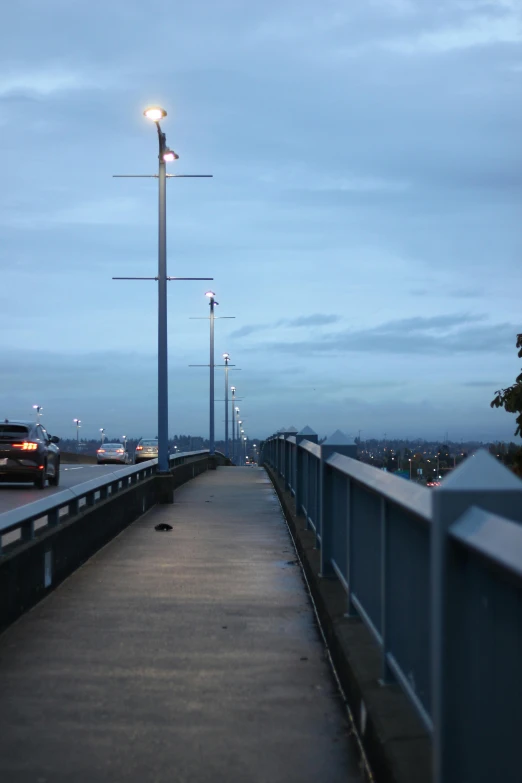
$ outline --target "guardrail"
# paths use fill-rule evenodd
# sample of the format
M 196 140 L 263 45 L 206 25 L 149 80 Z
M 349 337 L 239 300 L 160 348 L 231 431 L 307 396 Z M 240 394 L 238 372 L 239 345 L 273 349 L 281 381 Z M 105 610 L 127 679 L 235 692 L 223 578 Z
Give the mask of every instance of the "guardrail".
M 0 514 L 0 541 L 2 548 L 0 555 L 0 631 L 39 601 L 49 589 L 57 585 L 84 562 L 156 503 L 171 502 L 175 488 L 202 472 L 228 462 L 218 451 L 214 457 L 204 450 L 173 455 L 170 459 L 171 473 L 166 475 L 157 472 L 157 460 L 152 460 L 133 466 L 125 467 L 69 488 L 51 492 L 36 500 Z
M 0 556 L 7 547 L 11 548 L 18 543 L 22 543 L 33 540 L 38 534 L 77 514 L 86 507 L 91 507 L 124 489 L 156 474 L 157 458 L 131 466 L 127 466 L 66 489 L 58 491 L 0 514 Z M 195 458 L 208 454 L 208 450 L 185 452 L 169 456 L 170 468 L 185 464 Z
M 517 726 L 522 725 L 522 482 L 486 451 L 477 452 L 443 480 L 441 486 L 430 490 L 355 460 L 357 447 L 338 432 L 319 447 L 315 434 L 308 428 L 300 433 L 279 432 L 263 443 L 263 459 L 278 475 L 295 500 L 295 511 L 305 517 L 307 526 L 314 531 L 321 558 L 321 576 L 338 579 L 346 594 L 346 616 L 360 616 L 379 646 L 381 659 L 381 685 L 396 683 L 402 687 L 433 739 L 435 783 L 490 780 L 519 781 L 519 743 Z

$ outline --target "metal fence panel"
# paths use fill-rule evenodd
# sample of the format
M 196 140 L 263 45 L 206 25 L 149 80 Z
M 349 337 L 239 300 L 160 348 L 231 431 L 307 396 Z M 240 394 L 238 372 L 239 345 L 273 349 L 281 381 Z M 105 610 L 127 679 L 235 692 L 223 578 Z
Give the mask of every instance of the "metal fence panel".
M 430 728 L 431 700 L 431 621 L 430 593 L 431 577 L 430 552 L 430 526 L 425 522 L 392 505 L 387 503 L 388 520 L 387 529 L 387 588 L 386 592 L 388 625 L 387 646 L 394 674 L 398 677 L 412 699 L 421 702 L 417 706 L 425 722 Z M 395 665 L 399 668 L 404 680 L 396 670 Z
M 350 538 L 351 554 L 351 579 L 350 584 L 352 601 L 380 642 L 381 636 L 381 510 L 379 496 L 352 481 L 351 492 L 351 514 L 350 518 L 351 530 Z

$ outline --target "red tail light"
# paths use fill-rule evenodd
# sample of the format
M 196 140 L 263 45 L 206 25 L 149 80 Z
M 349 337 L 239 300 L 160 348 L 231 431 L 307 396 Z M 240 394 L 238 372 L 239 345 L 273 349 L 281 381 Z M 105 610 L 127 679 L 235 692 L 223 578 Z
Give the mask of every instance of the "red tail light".
M 23 443 L 16 443 L 12 444 L 12 448 L 17 448 L 26 451 L 33 451 L 37 449 L 39 444 L 30 442 L 25 442 Z
M 97 450 L 97 453 L 105 453 L 105 449 L 101 449 L 101 448 Z
M 124 450 L 122 449 L 118 449 L 117 448 L 116 453 L 124 453 Z
M 143 448 L 143 446 L 139 445 L 136 448 L 136 450 L 142 450 Z

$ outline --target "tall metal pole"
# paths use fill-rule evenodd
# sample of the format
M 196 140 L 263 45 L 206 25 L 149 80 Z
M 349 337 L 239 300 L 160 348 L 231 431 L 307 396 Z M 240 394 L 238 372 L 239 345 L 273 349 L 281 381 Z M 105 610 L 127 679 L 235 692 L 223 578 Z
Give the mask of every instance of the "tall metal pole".
M 214 326 L 214 298 L 212 295 L 210 298 L 210 401 L 210 423 L 209 446 L 209 451 L 210 455 L 215 454 L 215 422 L 214 415 L 215 411 L 214 394 Z
M 159 165 L 158 180 L 159 184 L 158 217 L 158 471 L 165 474 L 169 470 L 168 451 L 168 356 L 167 333 L 167 270 L 166 247 L 166 166 L 163 156 L 165 144 L 165 139 L 157 122 L 159 141 Z
M 235 387 L 232 387 L 232 403 L 231 416 L 232 438 L 232 452 L 231 457 L 233 462 L 235 462 Z
M 225 456 L 229 458 L 229 444 L 228 421 L 228 375 L 229 373 L 228 368 L 229 356 L 224 356 L 225 364 Z

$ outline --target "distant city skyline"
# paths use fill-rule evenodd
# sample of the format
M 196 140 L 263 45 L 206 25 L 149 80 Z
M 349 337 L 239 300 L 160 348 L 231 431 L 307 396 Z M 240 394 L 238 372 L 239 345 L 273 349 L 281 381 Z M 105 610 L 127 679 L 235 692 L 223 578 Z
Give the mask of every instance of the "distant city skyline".
M 230 375 L 237 388 L 246 430 L 264 437 L 287 425 L 310 426 L 322 434 L 336 431 L 434 438 L 448 430 L 457 439 L 512 440 L 516 417 L 488 406 L 496 391 L 513 383 L 521 368 L 516 351 L 522 280 L 520 218 L 522 13 L 519 3 L 385 0 L 354 4 L 339 0 L 267 0 L 260 4 L 199 0 L 177 7 L 173 24 L 157 24 L 173 14 L 166 0 L 91 2 L 87 10 L 58 0 L 21 0 L 3 9 L 4 42 L 0 54 L 0 316 L 0 417 L 30 418 L 33 403 L 44 406 L 43 422 L 58 436 L 74 435 L 73 418 L 83 419 L 82 435 L 94 436 L 101 426 L 130 435 L 156 433 L 156 282 L 112 282 L 112 276 L 155 275 L 157 267 L 157 182 L 152 179 L 113 179 L 113 173 L 155 173 L 158 141 L 141 111 L 153 102 L 168 109 L 163 128 L 180 159 L 169 166 L 172 173 L 213 173 L 214 179 L 171 179 L 168 183 L 168 274 L 212 277 L 221 315 L 237 319 L 216 323 L 216 356 L 227 350 L 241 371 Z M 169 284 L 170 434 L 186 429 L 208 434 L 208 375 L 187 365 L 208 360 L 208 324 L 188 318 L 207 315 L 206 285 L 196 281 Z M 216 437 L 223 437 L 222 404 L 216 403 Z M 217 372 L 216 398 L 223 396 L 223 375 Z

